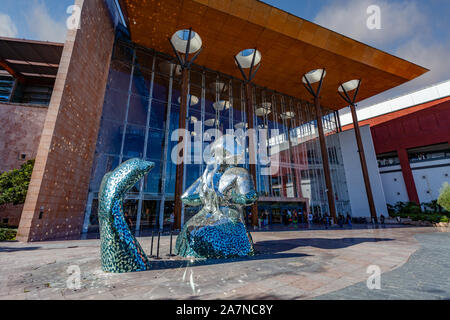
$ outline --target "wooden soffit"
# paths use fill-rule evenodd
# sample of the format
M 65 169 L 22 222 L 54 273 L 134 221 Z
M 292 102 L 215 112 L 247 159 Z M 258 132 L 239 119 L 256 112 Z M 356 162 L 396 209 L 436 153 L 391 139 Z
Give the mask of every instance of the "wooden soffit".
M 325 68 L 327 72 L 322 91 L 321 100 L 324 106 L 336 110 L 343 108 L 347 104 L 338 96 L 337 89 L 340 83 L 355 79 L 363 79 L 358 100 L 362 100 L 383 92 L 415 78 L 425 73 L 427 69 L 364 44 L 256 0 L 120 0 L 130 31 L 132 40 L 140 45 L 173 55 L 168 39 L 176 30 L 191 28 L 201 36 L 203 43 L 203 51 L 195 63 L 239 78 L 242 78 L 233 58 L 241 50 L 256 47 L 262 54 L 262 63 L 253 83 L 293 96 L 307 100 L 311 99 L 301 82 L 301 75 L 313 69 Z

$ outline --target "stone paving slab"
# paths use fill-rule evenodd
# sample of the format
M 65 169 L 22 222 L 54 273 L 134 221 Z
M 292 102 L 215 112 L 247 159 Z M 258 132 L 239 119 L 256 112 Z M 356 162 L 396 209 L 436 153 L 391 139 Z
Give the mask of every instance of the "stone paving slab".
M 420 249 L 413 253 L 404 265 L 390 272 L 382 274 L 381 279 L 381 289 L 368 290 L 365 282 L 349 286 L 343 289 L 319 296 L 315 299 L 328 300 L 351 299 L 378 300 L 420 300 L 424 299 L 431 300 L 450 300 L 450 233 L 437 233 L 417 234 L 415 237 L 420 244 Z M 387 257 L 383 257 L 385 262 Z
M 161 236 L 161 260 L 152 259 L 153 269 L 149 271 L 124 274 L 108 274 L 101 271 L 99 240 L 60 241 L 25 244 L 16 242 L 0 243 L 0 299 L 179 299 L 308 299 L 354 285 L 367 279 L 367 266 L 377 264 L 383 272 L 389 272 L 403 265 L 420 246 L 418 240 L 425 233 L 436 232 L 433 228 L 422 227 L 394 228 L 387 227 L 378 229 L 363 228 L 323 230 L 299 230 L 252 232 L 258 254 L 254 257 L 241 259 L 200 261 L 165 256 L 169 251 L 169 236 Z M 67 288 L 68 266 L 79 266 L 81 273 L 81 289 L 75 290 Z M 150 237 L 138 238 L 146 253 L 150 252 Z M 358 292 L 358 297 L 364 296 Z

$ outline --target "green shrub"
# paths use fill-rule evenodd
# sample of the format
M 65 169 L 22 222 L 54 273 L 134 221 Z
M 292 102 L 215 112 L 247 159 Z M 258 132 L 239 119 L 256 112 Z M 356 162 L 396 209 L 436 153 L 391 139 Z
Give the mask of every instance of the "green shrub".
M 442 188 L 440 192 L 440 195 L 438 199 L 438 204 L 442 207 L 448 212 L 450 212 L 450 185 L 447 183 L 445 183 Z
M 0 241 L 11 241 L 16 239 L 17 230 L 16 229 L 12 229 L 2 228 L 0 230 Z
M 440 220 L 440 222 L 444 223 L 448 223 L 449 222 L 449 218 L 446 216 L 442 216 Z
M 422 212 L 422 211 L 421 207 L 414 202 L 408 202 L 401 210 L 402 213 L 411 214 L 421 214 Z
M 24 203 L 28 189 L 29 184 L 31 177 L 32 172 L 34 165 L 34 160 L 30 160 L 22 165 L 20 169 L 16 169 L 0 174 L 0 205 L 7 204 L 11 204 L 15 205 Z

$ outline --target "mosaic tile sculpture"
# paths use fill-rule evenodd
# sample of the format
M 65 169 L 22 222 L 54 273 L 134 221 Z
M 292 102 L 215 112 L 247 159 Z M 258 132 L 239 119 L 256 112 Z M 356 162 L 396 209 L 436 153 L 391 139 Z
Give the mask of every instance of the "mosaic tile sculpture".
M 98 211 L 101 245 L 101 256 L 102 270 L 106 272 L 118 273 L 149 270 L 150 266 L 147 256 L 136 239 L 132 234 L 126 222 L 123 209 L 123 200 L 126 193 L 132 187 L 139 181 L 154 167 L 154 163 L 142 160 L 137 159 L 131 159 L 123 163 L 114 170 L 108 173 L 103 177 L 99 193 L 99 206 Z
M 252 205 L 258 198 L 253 181 L 247 170 L 236 165 L 243 158 L 245 150 L 240 139 L 226 134 L 214 142 L 210 149 L 210 157 L 207 163 L 207 167 L 203 174 L 182 196 L 183 203 L 190 206 L 203 206 L 199 212 L 186 223 L 177 238 L 175 253 L 183 257 L 208 258 L 227 258 L 249 256 L 254 255 L 253 242 L 244 222 L 243 207 Z

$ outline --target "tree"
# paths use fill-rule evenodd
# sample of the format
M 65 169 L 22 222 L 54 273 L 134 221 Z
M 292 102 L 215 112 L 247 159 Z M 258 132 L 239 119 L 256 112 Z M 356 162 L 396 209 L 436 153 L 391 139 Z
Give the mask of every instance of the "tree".
M 15 205 L 24 203 L 28 189 L 34 165 L 34 160 L 30 160 L 22 165 L 20 169 L 16 169 L 2 173 L 0 176 L 0 205 L 9 204 Z
M 447 211 L 450 212 L 450 185 L 447 183 L 445 183 L 442 188 L 438 200 L 438 204 L 442 207 Z

